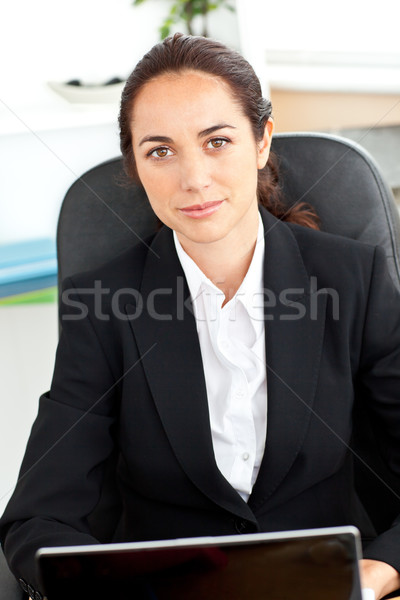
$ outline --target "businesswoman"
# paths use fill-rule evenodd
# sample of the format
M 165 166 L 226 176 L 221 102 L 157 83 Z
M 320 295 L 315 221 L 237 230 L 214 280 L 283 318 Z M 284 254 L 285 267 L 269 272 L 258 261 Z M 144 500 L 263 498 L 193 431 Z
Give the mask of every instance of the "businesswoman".
M 143 184 L 153 210 L 164 225 L 151 240 L 145 240 L 98 271 L 75 276 L 65 282 L 61 309 L 62 329 L 51 390 L 42 396 L 16 490 L 1 521 L 2 543 L 12 570 L 32 596 L 41 597 L 33 556 L 38 547 L 95 543 L 87 519 L 99 500 L 105 462 L 116 445 L 121 455 L 116 474 L 123 505 L 113 541 L 144 540 L 354 524 L 362 531 L 366 554 L 361 566 L 365 586 L 374 587 L 378 598 L 400 586 L 400 524 L 377 536 L 353 488 L 351 443 L 353 403 L 365 401 L 384 428 L 391 465 L 400 465 L 400 329 L 399 298 L 386 271 L 384 256 L 379 249 L 319 232 L 315 215 L 303 205 L 286 212 L 280 203 L 273 157 L 269 155 L 273 128 L 270 103 L 261 97 L 259 82 L 244 58 L 215 41 L 178 34 L 155 46 L 141 61 L 128 79 L 122 98 L 120 118 L 121 146 L 128 174 Z M 100 280 L 102 294 L 95 296 Z

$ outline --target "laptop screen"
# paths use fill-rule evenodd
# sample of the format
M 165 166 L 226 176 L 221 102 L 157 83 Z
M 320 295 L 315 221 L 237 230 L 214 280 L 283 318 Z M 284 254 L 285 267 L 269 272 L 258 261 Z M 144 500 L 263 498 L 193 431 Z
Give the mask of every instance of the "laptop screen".
M 38 559 L 44 589 L 49 600 L 110 600 L 248 600 L 321 600 L 361 600 L 358 566 L 359 546 L 357 531 L 352 528 L 276 533 L 153 542 L 45 549 L 39 550 Z

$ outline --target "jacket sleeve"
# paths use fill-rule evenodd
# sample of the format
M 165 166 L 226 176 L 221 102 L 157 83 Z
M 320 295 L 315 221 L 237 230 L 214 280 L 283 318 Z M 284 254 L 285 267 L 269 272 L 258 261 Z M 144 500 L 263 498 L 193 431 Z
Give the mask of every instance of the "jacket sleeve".
M 376 248 L 368 299 L 368 304 L 363 334 L 362 353 L 360 359 L 359 385 L 363 402 L 367 402 L 370 413 L 374 420 L 374 430 L 380 438 L 379 442 L 389 468 L 400 480 L 400 295 L 389 275 L 383 249 Z M 387 562 L 400 572 L 400 515 L 390 529 L 380 535 L 364 549 L 364 557 Z M 381 510 L 386 511 L 382 502 Z
M 5 554 L 10 567 L 15 576 L 24 580 L 36 589 L 40 588 L 34 557 L 39 547 L 90 544 L 97 543 L 90 533 L 87 518 L 99 500 L 105 461 L 113 449 L 112 426 L 116 418 L 116 380 L 104 349 L 96 333 L 96 324 L 93 312 L 89 307 L 93 305 L 93 299 L 88 302 L 90 288 L 85 289 L 84 301 L 80 299 L 70 280 L 66 280 L 60 311 L 62 331 L 57 352 L 55 369 L 50 391 L 40 398 L 38 415 L 32 428 L 15 491 L 0 522 L 0 534 Z

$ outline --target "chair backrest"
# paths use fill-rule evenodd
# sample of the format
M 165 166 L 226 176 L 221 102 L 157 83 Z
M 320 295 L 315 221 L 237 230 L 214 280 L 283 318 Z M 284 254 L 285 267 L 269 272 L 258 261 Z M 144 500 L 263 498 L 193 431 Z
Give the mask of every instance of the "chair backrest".
M 146 195 L 142 187 L 128 183 L 123 172 L 122 159 L 119 157 L 102 163 L 83 174 L 68 190 L 62 204 L 58 222 L 57 237 L 58 271 L 59 283 L 67 276 L 99 266 L 116 256 L 140 240 L 150 236 L 156 231 L 157 220 L 149 205 Z
M 399 213 L 392 194 L 378 167 L 370 155 L 358 145 L 351 141 L 340 137 L 323 134 L 301 133 L 275 135 L 273 149 L 280 159 L 280 170 L 285 200 L 288 206 L 303 199 L 314 207 L 321 220 L 321 230 L 352 238 L 369 244 L 382 246 L 385 250 L 392 278 L 396 286 L 400 288 L 400 226 Z
M 281 182 L 288 207 L 298 201 L 306 201 L 315 207 L 321 219 L 322 230 L 342 235 L 384 247 L 395 284 L 400 287 L 400 224 L 397 210 L 392 194 L 374 161 L 361 147 L 346 139 L 324 134 L 302 133 L 291 133 L 274 135 L 272 148 L 280 160 Z M 148 237 L 156 230 L 157 220 L 149 205 L 144 189 L 134 184 L 127 184 L 123 174 L 122 159 L 118 157 L 101 164 L 84 173 L 69 189 L 62 204 L 58 225 L 57 238 L 59 281 L 71 274 L 96 267 L 112 258 L 139 240 Z
M 272 150 L 279 156 L 282 185 L 287 206 L 302 200 L 314 206 L 321 220 L 321 230 L 353 238 L 368 243 L 382 246 L 385 250 L 394 284 L 400 289 L 400 225 L 398 212 L 393 197 L 377 166 L 368 154 L 353 142 L 335 136 L 305 133 L 275 135 Z M 57 239 L 60 280 L 76 272 L 93 268 L 110 259 L 140 239 L 146 238 L 156 230 L 157 220 L 152 212 L 143 189 L 134 185 L 122 186 L 123 175 L 121 158 L 116 158 L 91 169 L 75 182 L 67 193 L 60 214 Z M 399 493 L 399 485 L 384 464 L 374 438 L 373 427 L 367 414 L 360 412 L 356 417 L 354 449 L 362 460 L 355 459 L 356 480 L 359 493 L 378 531 L 388 527 L 390 517 L 400 512 L 400 502 L 389 488 Z

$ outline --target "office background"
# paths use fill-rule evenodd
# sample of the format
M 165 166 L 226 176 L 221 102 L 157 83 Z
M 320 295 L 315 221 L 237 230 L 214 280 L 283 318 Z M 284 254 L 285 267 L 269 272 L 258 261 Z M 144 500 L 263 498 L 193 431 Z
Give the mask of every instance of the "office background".
M 58 214 L 64 193 L 76 178 L 93 165 L 119 154 L 117 123 L 118 101 L 81 104 L 70 103 L 51 89 L 47 82 L 65 82 L 76 78 L 87 84 L 102 84 L 115 77 L 124 78 L 147 49 L 158 40 L 158 27 L 170 4 L 167 0 L 149 0 L 139 7 L 132 7 L 131 0 L 70 0 L 62 3 L 49 0 L 1 0 L 0 17 L 3 26 L 0 41 L 1 70 L 0 85 L 0 250 L 11 243 L 44 238 L 54 239 Z M 255 67 L 274 103 L 277 130 L 320 130 L 344 133 L 367 147 L 379 162 L 396 194 L 400 188 L 400 43 L 398 35 L 400 8 L 398 0 L 381 0 L 380 4 L 367 0 L 339 0 L 329 3 L 309 1 L 232 0 L 237 13 L 221 9 L 210 16 L 210 35 L 242 51 Z M 57 339 L 57 307 L 55 301 L 0 306 L 0 512 L 4 506 L 13 487 L 30 427 L 36 411 L 39 394 L 49 388 Z

